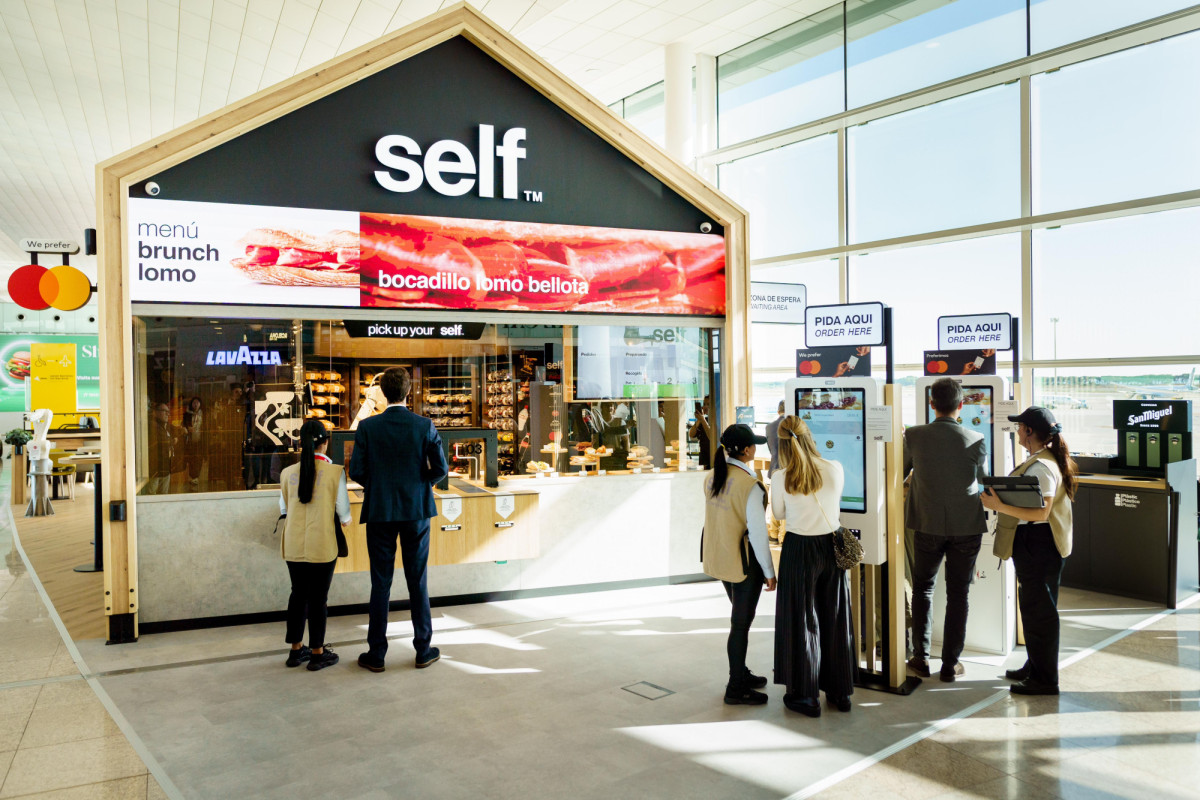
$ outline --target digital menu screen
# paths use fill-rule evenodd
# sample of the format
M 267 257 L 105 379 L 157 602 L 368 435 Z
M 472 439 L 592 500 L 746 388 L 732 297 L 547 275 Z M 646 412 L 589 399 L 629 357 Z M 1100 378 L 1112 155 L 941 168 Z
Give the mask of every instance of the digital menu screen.
M 828 460 L 840 462 L 844 471 L 845 481 L 839 509 L 849 512 L 865 512 L 866 447 L 865 424 L 865 397 L 862 389 L 801 389 L 795 391 L 796 414 L 809 426 L 820 455 Z
M 993 433 L 994 429 L 993 408 L 993 388 L 989 386 L 971 386 L 963 385 L 963 406 L 958 415 L 957 420 L 966 429 L 980 433 L 984 439 L 988 454 L 984 468 L 986 474 L 990 475 L 992 467 L 992 455 L 994 451 Z M 925 404 L 927 412 L 927 422 L 933 422 L 937 415 L 932 405 L 931 387 L 925 387 Z

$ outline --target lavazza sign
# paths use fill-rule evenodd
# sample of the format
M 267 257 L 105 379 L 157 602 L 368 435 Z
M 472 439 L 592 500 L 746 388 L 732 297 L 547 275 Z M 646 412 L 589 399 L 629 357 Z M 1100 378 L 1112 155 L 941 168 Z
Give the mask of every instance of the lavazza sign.
M 409 136 L 398 134 L 385 135 L 375 143 L 375 160 L 388 169 L 374 171 L 374 178 L 387 191 L 405 193 L 415 191 L 425 184 L 440 194 L 453 197 L 465 195 L 477 187 L 481 198 L 495 198 L 496 159 L 502 164 L 502 198 L 510 200 L 519 199 L 518 176 L 518 161 L 525 158 L 526 129 L 522 127 L 512 128 L 503 133 L 500 144 L 496 145 L 495 126 L 480 123 L 477 154 L 462 142 L 451 139 L 436 140 L 423 154 L 419 144 Z M 542 192 L 527 190 L 523 192 L 525 201 L 542 202 Z

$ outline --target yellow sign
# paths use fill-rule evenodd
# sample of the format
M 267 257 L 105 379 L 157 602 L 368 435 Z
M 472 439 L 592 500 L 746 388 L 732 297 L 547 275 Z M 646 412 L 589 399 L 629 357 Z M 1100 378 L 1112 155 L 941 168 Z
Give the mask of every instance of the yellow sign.
M 72 343 L 41 343 L 33 342 L 31 346 L 30 391 L 30 410 L 48 408 L 57 413 L 74 413 L 77 409 L 77 374 L 76 345 Z

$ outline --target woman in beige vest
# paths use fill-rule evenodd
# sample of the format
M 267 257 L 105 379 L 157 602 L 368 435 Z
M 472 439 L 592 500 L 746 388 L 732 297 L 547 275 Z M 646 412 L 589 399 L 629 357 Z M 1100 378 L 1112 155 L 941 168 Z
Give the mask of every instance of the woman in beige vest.
M 731 627 L 727 643 L 729 678 L 724 697 L 725 704 L 761 705 L 767 702 L 767 695 L 755 690 L 766 685 L 767 679 L 750 672 L 746 664 L 749 632 L 764 583 L 769 591 L 776 589 L 775 573 L 769 549 L 765 520 L 766 491 L 751 467 L 757 445 L 767 442 L 745 424 L 734 424 L 723 432 L 716 453 L 712 472 L 705 482 L 706 507 L 701 551 L 704 573 L 721 581 L 732 604 Z
M 351 519 L 345 472 L 325 455 L 330 435 L 317 419 L 305 421 L 300 431 L 301 451 L 299 462 L 284 469 L 280 476 L 281 489 L 280 510 L 286 518 L 281 548 L 291 578 L 291 592 L 288 603 L 286 640 L 292 647 L 285 666 L 295 667 L 306 661 L 311 672 L 338 663 L 339 657 L 331 648 L 324 646 L 327 612 L 327 597 L 338 555 L 335 525 L 349 526 Z M 306 619 L 309 631 L 309 646 L 302 645 Z
M 1006 678 L 1016 681 L 1010 688 L 1012 693 L 1027 695 L 1057 695 L 1060 624 L 1057 609 L 1058 592 L 1064 561 L 1072 549 L 1072 502 L 1077 486 L 1077 469 L 1059 424 L 1048 409 L 1034 406 L 1008 419 L 1018 423 L 1018 443 L 1030 453 L 1028 459 L 1012 472 L 1012 476 L 1029 475 L 1037 478 L 1044 501 L 1043 508 L 1020 508 L 1003 503 L 989 490 L 980 496 L 985 507 L 1000 513 L 993 552 L 1001 559 L 1012 558 L 1019 587 L 1019 604 L 1026 643 L 1027 659 L 1022 668 L 1006 671 Z
M 824 690 L 829 704 L 843 712 L 850 712 L 856 667 L 847 572 L 836 565 L 832 533 L 838 528 L 841 497 L 844 486 L 844 472 L 840 463 L 821 458 L 808 425 L 795 415 L 785 417 L 778 427 L 780 467 L 771 477 L 771 503 L 774 516 L 783 521 L 786 530 L 779 567 L 775 638 L 775 682 L 787 685 L 784 703 L 787 708 L 814 718 L 820 716 L 819 692 Z

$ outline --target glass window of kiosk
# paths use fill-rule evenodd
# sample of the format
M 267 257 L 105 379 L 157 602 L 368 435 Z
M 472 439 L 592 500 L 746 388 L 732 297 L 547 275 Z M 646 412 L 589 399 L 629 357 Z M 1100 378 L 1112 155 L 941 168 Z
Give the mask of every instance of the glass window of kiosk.
M 714 329 L 662 325 L 600 326 L 481 325 L 465 337 L 465 326 L 422 325 L 418 335 L 437 338 L 379 338 L 354 321 L 136 317 L 137 470 L 140 495 L 239 491 L 277 487 L 280 471 L 298 459 L 300 426 L 314 418 L 334 435 L 333 459 L 347 464 L 356 425 L 387 408 L 377 377 L 390 367 L 405 367 L 413 378 L 406 406 L 433 421 L 449 444 L 452 477 L 482 482 L 492 468 L 500 480 L 531 477 L 541 471 L 560 474 L 701 469 L 711 466 L 707 433 L 716 422 L 716 338 Z M 497 437 L 497 463 L 491 467 L 475 446 L 492 433 Z

